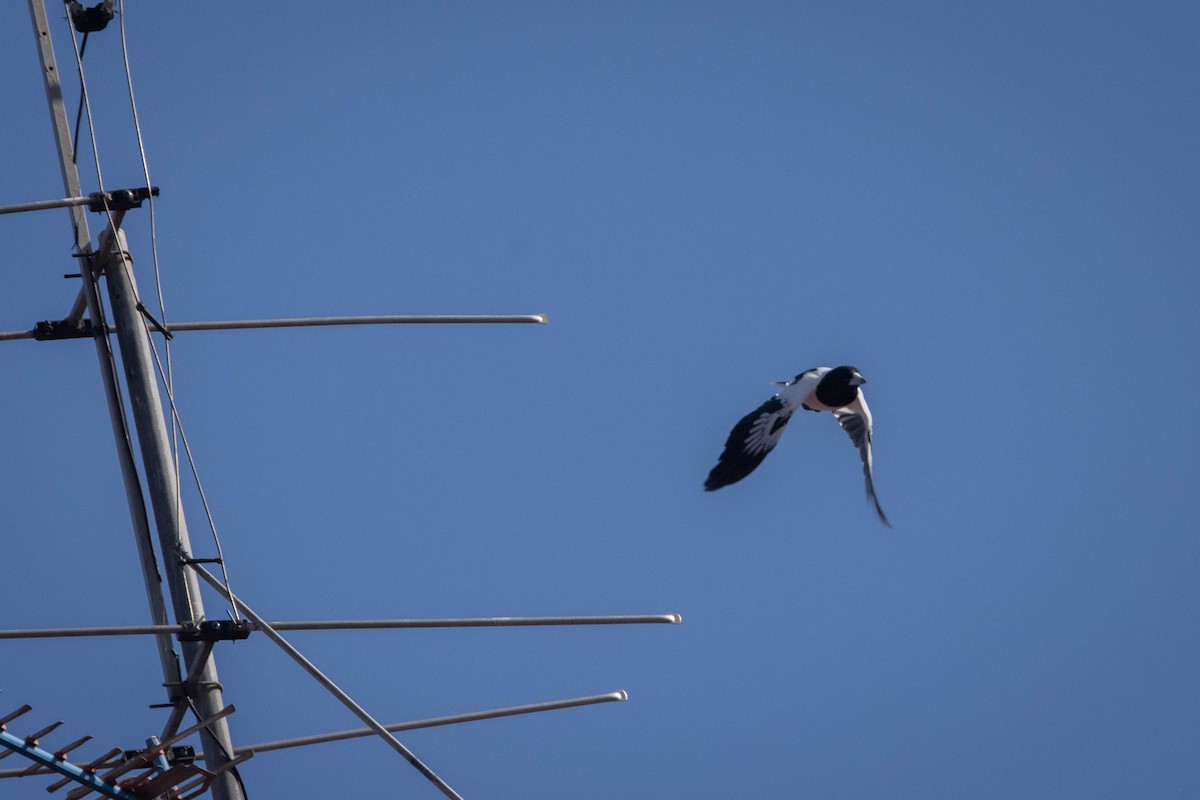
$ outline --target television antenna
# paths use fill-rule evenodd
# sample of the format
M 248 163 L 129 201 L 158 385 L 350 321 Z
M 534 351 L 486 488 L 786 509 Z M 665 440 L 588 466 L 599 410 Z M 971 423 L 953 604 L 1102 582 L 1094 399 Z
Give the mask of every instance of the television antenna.
M 83 193 L 44 0 L 28 0 L 66 197 L 0 206 L 0 214 L 63 208 L 69 210 L 81 288 L 65 317 L 38 322 L 30 329 L 0 333 L 0 341 L 92 339 L 98 360 L 152 621 L 152 625 L 4 630 L 0 639 L 147 635 L 154 638 L 167 693 L 167 721 L 135 750 L 113 749 L 88 761 L 71 761 L 72 753 L 92 739 L 88 735 L 49 751 L 40 742 L 64 723 L 58 721 L 22 737 L 9 732 L 7 727 L 32 709 L 26 704 L 0 717 L 0 759 L 17 753 L 31 763 L 23 768 L 0 771 L 0 778 L 57 775 L 51 791 L 77 784 L 66 798 L 76 800 L 92 794 L 124 800 L 185 800 L 211 792 L 213 800 L 245 800 L 237 767 L 256 753 L 366 736 L 379 736 L 448 798 L 460 795 L 395 737 L 395 732 L 625 700 L 623 691 L 384 725 L 326 676 L 282 635 L 288 630 L 320 630 L 640 624 L 678 624 L 679 614 L 589 616 L 268 622 L 231 589 L 224 575 L 224 558 L 195 557 L 180 499 L 178 470 L 158 382 L 163 379 L 173 426 L 179 425 L 169 387 L 158 363 L 152 336 L 172 337 L 180 331 L 369 324 L 547 324 L 545 315 L 401 315 L 171 323 L 156 319 L 141 301 L 122 224 L 127 213 L 152 203 L 159 190 L 146 178 L 146 186 L 107 191 L 97 169 L 97 191 Z M 235 709 L 225 702 L 213 655 L 218 643 L 244 639 L 257 632 L 267 637 L 353 713 L 367 727 L 246 746 L 234 745 L 226 719 Z M 89 34 L 103 30 L 118 10 L 112 0 L 89 7 L 65 0 L 81 86 L 81 112 L 88 102 L 81 55 Z M 201 596 L 205 584 L 231 604 L 230 620 L 208 619 Z M 86 212 L 102 213 L 104 225 L 93 248 Z M 200 754 L 181 742 L 198 735 Z M 163 592 L 159 566 L 166 575 L 167 591 Z M 190 713 L 195 724 L 183 726 Z

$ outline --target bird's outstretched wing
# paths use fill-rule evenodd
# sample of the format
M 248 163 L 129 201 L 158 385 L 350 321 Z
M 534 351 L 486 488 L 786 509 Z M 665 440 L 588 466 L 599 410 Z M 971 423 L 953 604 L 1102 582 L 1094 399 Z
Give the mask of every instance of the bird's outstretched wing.
M 759 408 L 742 418 L 732 430 L 716 465 L 710 472 L 704 484 L 705 491 L 712 491 L 743 479 L 753 471 L 777 444 L 796 407 L 787 404 L 777 395 L 763 403 Z
M 872 435 L 873 430 L 871 413 L 860 388 L 858 398 L 848 405 L 833 411 L 835 417 L 854 445 L 859 451 L 862 460 L 867 494 L 883 524 L 890 528 L 890 523 L 880 505 L 874 490 L 873 478 Z

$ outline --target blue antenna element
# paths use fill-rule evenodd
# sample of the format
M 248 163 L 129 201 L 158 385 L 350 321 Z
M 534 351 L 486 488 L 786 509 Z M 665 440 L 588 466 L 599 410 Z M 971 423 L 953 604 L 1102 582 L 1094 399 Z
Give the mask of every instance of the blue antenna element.
M 27 704 L 0 719 L 0 744 L 8 750 L 0 753 L 0 759 L 17 752 L 35 763 L 26 769 L 14 771 L 3 777 L 20 777 L 55 772 L 65 777 L 46 789 L 52 793 L 72 782 L 81 784 L 67 795 L 67 800 L 79 800 L 92 792 L 120 800 L 150 800 L 165 795 L 172 800 L 190 800 L 208 791 L 217 777 L 253 756 L 253 750 L 246 749 L 223 765 L 220 771 L 210 771 L 194 765 L 192 748 L 182 748 L 184 755 L 167 756 L 173 745 L 233 713 L 235 707 L 229 706 L 192 727 L 163 740 L 156 736 L 148 737 L 146 750 L 127 752 L 117 747 L 84 765 L 67 762 L 66 754 L 93 738 L 85 736 L 53 752 L 40 748 L 38 740 L 64 723 L 56 722 L 24 738 L 8 733 L 5 727 L 7 723 L 31 710 Z M 110 769 L 105 774 L 96 775 L 101 768 Z M 129 775 L 118 783 L 119 777 Z
M 31 706 L 25 705 L 0 720 L 0 744 L 11 753 L 15 752 L 34 762 L 35 766 L 41 766 L 58 773 L 88 789 L 118 800 L 139 800 L 138 796 L 99 777 L 93 772 L 69 762 L 65 758 L 67 748 L 56 752 L 50 752 L 38 746 L 38 739 L 62 723 L 56 723 L 30 736 L 22 738 L 14 735 L 5 730 L 5 724 L 18 716 L 31 710 Z M 73 744 L 80 744 L 88 739 L 84 739 Z M 109 755 L 121 752 L 117 750 Z
M 161 772 L 166 772 L 169 768 L 169 764 L 164 751 L 160 749 L 155 750 L 160 743 L 159 737 L 155 736 L 151 736 L 146 739 L 148 751 L 158 753 L 152 760 L 155 768 Z

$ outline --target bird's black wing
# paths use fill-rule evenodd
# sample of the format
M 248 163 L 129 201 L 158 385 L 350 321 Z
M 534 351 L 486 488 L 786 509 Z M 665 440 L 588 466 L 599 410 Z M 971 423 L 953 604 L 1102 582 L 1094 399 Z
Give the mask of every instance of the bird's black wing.
M 872 418 L 864 397 L 860 389 L 858 398 L 848 405 L 833 411 L 835 417 L 854 445 L 859 451 L 863 465 L 867 495 L 873 504 L 878 516 L 885 526 L 892 527 L 880 505 L 874 490 L 873 477 L 872 435 L 873 431 Z
M 776 445 L 796 408 L 784 403 L 778 395 L 766 401 L 756 410 L 742 418 L 732 430 L 716 465 L 710 472 L 704 484 L 705 490 L 712 491 L 736 482 L 750 474 Z

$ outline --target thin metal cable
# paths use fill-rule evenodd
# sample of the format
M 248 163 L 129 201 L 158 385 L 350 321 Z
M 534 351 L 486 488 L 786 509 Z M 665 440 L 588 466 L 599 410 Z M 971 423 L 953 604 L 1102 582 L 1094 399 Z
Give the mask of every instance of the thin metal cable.
M 147 325 L 146 336 L 150 342 L 150 352 L 154 357 L 156 367 L 170 406 L 170 446 L 175 469 L 175 518 L 185 516 L 182 495 L 179 443 L 182 442 L 205 516 L 208 522 L 221 568 L 221 575 L 231 597 L 235 596 L 229 584 L 229 576 L 215 522 L 193 457 L 175 401 L 175 378 L 169 339 L 163 343 L 165 370 L 154 340 Z M 142 136 L 142 123 L 138 118 L 138 103 L 133 91 L 133 72 L 130 66 L 130 51 L 125 33 L 125 0 L 120 0 L 118 11 L 121 45 L 121 59 L 125 65 L 125 84 L 130 96 L 130 108 L 133 118 L 133 131 L 137 138 L 138 150 L 150 206 L 150 256 L 154 264 L 155 292 L 158 298 L 158 321 L 167 326 L 167 304 L 163 297 L 161 268 L 158 262 L 158 229 L 154 195 L 151 191 L 150 162 L 146 157 L 145 142 Z M 235 620 L 242 621 L 237 602 L 232 601 L 232 615 Z M 130 284 L 135 286 L 131 269 Z M 126 271 L 128 266 L 122 258 Z
M 77 110 L 72 147 L 72 163 L 77 165 L 77 154 L 79 134 L 83 112 L 83 97 L 81 96 Z M 79 50 L 79 56 L 81 61 L 86 50 L 86 45 L 88 41 L 88 35 L 85 31 Z
M 158 302 L 160 314 L 159 319 L 166 326 L 167 321 L 156 242 L 156 222 L 155 199 L 151 191 L 152 187 L 148 164 L 137 108 L 131 73 L 126 36 L 124 6 L 124 0 L 120 0 L 118 12 L 120 20 L 120 36 L 122 53 L 134 128 L 148 193 L 147 199 L 150 212 L 151 246 Z
M 141 130 L 132 80 L 125 30 L 124 0 L 120 0 L 119 7 L 121 46 L 133 122 L 147 190 L 147 199 L 149 207 L 151 248 L 156 290 L 159 307 L 159 320 L 164 326 L 168 326 L 157 247 L 156 220 L 156 207 L 145 148 Z M 172 376 L 169 340 L 165 346 L 168 379 Z
M 133 123 L 145 180 L 149 208 L 151 249 L 156 291 L 159 305 L 159 319 L 165 327 L 167 322 L 157 247 L 156 224 L 156 209 L 148 165 L 132 81 L 125 26 L 124 0 L 120 1 L 118 11 L 121 48 Z M 174 472 L 176 499 L 175 515 L 176 521 L 183 516 L 178 431 L 176 417 L 172 414 L 171 441 L 171 450 Z M 173 370 L 170 341 L 166 340 L 164 344 L 166 368 L 165 387 L 169 397 L 173 396 Z M 156 349 L 152 336 L 150 340 L 152 349 Z
M 112 212 L 108 205 L 101 167 L 95 130 L 82 59 L 82 53 L 73 24 L 67 19 L 67 25 L 72 43 L 80 82 L 81 102 L 86 112 L 90 140 L 99 189 L 110 229 L 115 243 L 117 235 L 117 229 Z M 73 152 L 72 157 L 77 159 L 77 153 Z
M 191 451 L 171 389 L 167 388 L 166 392 L 174 426 L 178 431 L 206 518 L 213 537 L 224 585 L 230 597 L 234 596 L 232 592 L 227 568 L 213 516 L 199 476 L 195 460 Z M 166 377 L 156 347 L 152 346 L 151 351 L 159 376 L 165 383 Z M 241 621 L 237 603 L 230 600 L 232 617 L 236 621 Z M 146 329 L 147 336 L 152 339 L 147 323 L 143 320 L 143 325 Z
M 120 43 L 132 118 L 146 187 L 150 221 L 150 237 L 152 260 L 159 311 L 158 319 L 165 327 L 168 323 L 165 306 L 157 244 L 156 207 L 152 189 L 152 185 L 132 80 L 126 33 L 124 0 L 120 0 L 118 8 Z M 175 510 L 176 520 L 183 515 L 177 415 L 172 414 L 171 451 L 175 475 L 176 506 Z M 170 341 L 166 339 L 164 346 L 166 369 L 164 384 L 173 408 L 173 368 Z M 156 344 L 151 336 L 151 345 L 157 359 Z

